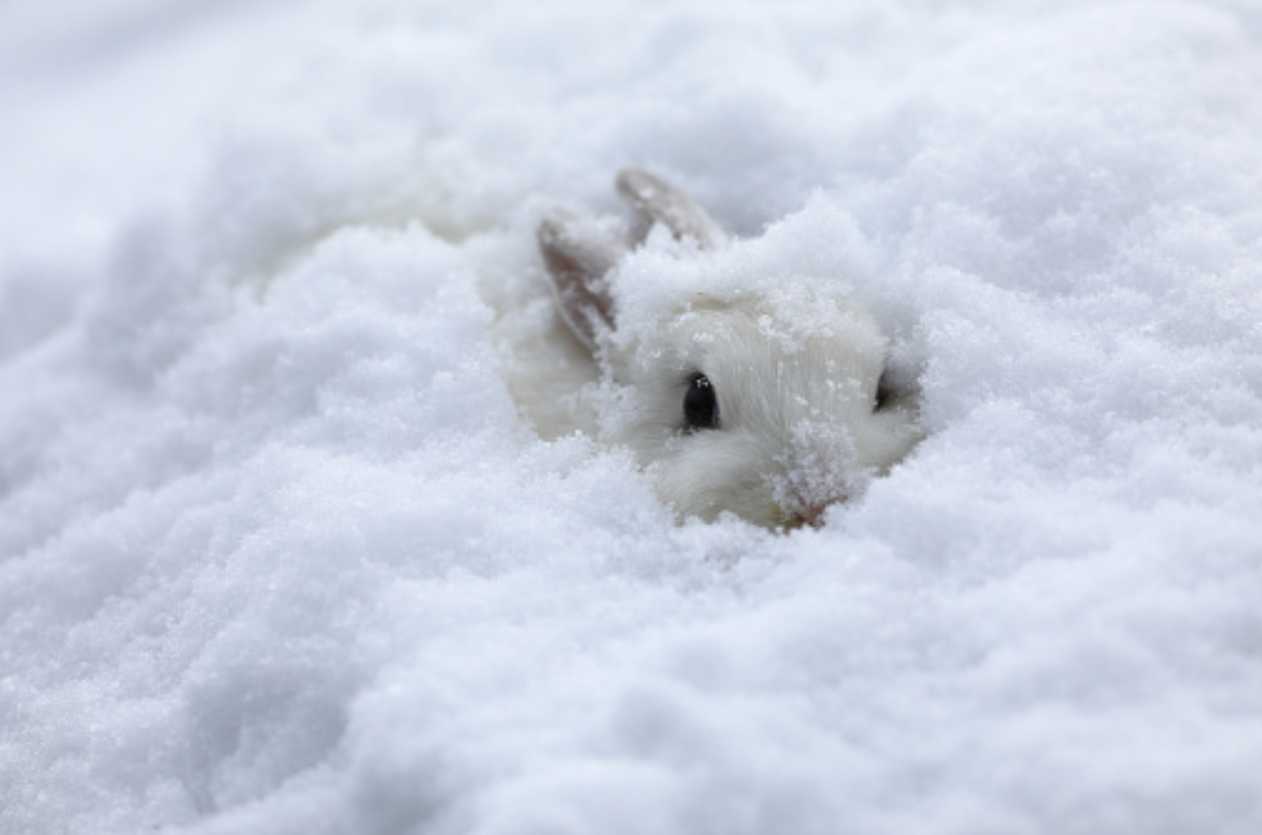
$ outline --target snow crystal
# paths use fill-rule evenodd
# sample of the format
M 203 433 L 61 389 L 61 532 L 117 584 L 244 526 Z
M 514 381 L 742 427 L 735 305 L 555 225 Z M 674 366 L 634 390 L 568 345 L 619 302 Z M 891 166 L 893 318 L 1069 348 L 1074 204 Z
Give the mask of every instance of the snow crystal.
M 6 164 L 0 257 L 0 833 L 775 833 L 1257 833 L 1262 825 L 1262 251 L 1262 13 L 1246 0 L 1089 3 L 610 4 L 198 3 L 110 0 L 73 20 L 53 7 L 10 5 L 0 12 L 0 155 Z M 842 285 L 872 309 L 922 388 L 927 440 L 858 501 L 828 510 L 825 527 L 775 535 L 733 519 L 678 525 L 624 450 L 601 448 L 582 433 L 542 437 L 517 413 L 508 379 L 527 379 L 559 421 L 590 374 L 562 338 L 533 245 L 534 226 L 553 205 L 615 211 L 612 176 L 638 163 L 679 183 L 741 240 L 703 259 L 651 245 L 627 260 L 622 305 L 647 318 L 685 290 L 774 288 L 787 275 Z

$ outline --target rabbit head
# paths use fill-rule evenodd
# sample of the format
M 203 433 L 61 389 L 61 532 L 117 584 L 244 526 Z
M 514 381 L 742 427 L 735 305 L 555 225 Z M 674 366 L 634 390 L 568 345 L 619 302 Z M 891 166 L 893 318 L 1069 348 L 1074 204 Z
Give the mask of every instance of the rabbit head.
M 629 233 L 621 236 L 591 221 L 555 215 L 539 227 L 539 245 L 561 316 L 579 341 L 598 358 L 616 396 L 603 423 L 610 438 L 631 448 L 652 479 L 659 495 L 681 515 L 713 519 L 725 511 L 770 527 L 818 523 L 827 505 L 855 497 L 873 475 L 882 473 L 907 453 L 919 437 L 914 407 L 891 388 L 885 369 L 889 343 L 871 314 L 851 300 L 810 286 L 786 286 L 762 293 L 691 294 L 658 321 L 619 330 L 614 283 L 622 254 L 640 244 L 655 223 L 704 250 L 723 246 L 726 235 L 688 195 L 646 172 L 634 169 L 620 172 L 616 187 L 635 212 Z

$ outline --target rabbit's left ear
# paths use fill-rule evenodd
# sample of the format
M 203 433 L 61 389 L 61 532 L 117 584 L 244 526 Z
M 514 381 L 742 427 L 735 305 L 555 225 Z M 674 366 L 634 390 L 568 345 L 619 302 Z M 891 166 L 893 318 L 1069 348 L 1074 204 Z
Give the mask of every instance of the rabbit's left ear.
M 537 231 L 538 245 L 549 276 L 558 311 L 572 332 L 589 351 L 595 351 L 598 329 L 614 327 L 613 302 L 606 276 L 623 253 L 622 245 L 572 219 L 553 216 L 543 219 Z
M 620 195 L 633 209 L 637 222 L 632 234 L 632 242 L 637 245 L 644 240 L 653 225 L 659 223 L 665 226 L 676 239 L 692 240 L 700 249 L 714 249 L 723 243 L 726 236 L 721 228 L 700 205 L 681 189 L 645 170 L 633 167 L 621 170 L 616 177 L 615 186 Z

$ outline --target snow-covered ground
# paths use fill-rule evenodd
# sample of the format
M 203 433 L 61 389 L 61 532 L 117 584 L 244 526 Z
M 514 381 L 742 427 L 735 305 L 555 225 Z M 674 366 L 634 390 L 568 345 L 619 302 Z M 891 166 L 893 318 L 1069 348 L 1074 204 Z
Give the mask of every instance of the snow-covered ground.
M 0 833 L 379 833 L 1260 833 L 1262 821 L 1262 9 L 1250 0 L 1207 2 L 905 2 L 725 3 L 176 2 L 111 0 L 87 4 L 5 3 L 0 15 Z M 920 363 L 928 440 L 859 501 L 831 511 L 826 527 L 779 536 L 734 520 L 678 526 L 625 455 L 575 435 L 543 442 L 517 416 L 501 371 L 554 325 L 531 233 L 551 202 L 612 210 L 612 172 L 630 162 L 683 182 L 721 221 L 787 274 L 838 275 L 860 294 Z M 514 358 L 497 353 L 495 313 L 516 337 Z

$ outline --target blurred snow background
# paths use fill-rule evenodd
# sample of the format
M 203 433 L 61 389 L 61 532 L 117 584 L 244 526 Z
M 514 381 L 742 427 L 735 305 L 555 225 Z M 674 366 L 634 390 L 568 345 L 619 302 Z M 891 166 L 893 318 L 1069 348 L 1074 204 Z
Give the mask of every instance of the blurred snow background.
M 1258 833 L 1262 828 L 1262 10 L 1251 2 L 805 3 L 211 3 L 111 0 L 89 4 L 0 6 L 0 833 Z M 905 465 L 819 529 L 778 537 L 736 522 L 676 527 L 624 456 L 575 437 L 544 443 L 516 419 L 489 331 L 497 304 L 523 333 L 551 327 L 530 230 L 549 200 L 610 209 L 613 170 L 634 161 L 681 181 L 732 230 L 759 236 L 818 272 L 839 269 L 921 356 L 930 438 Z

